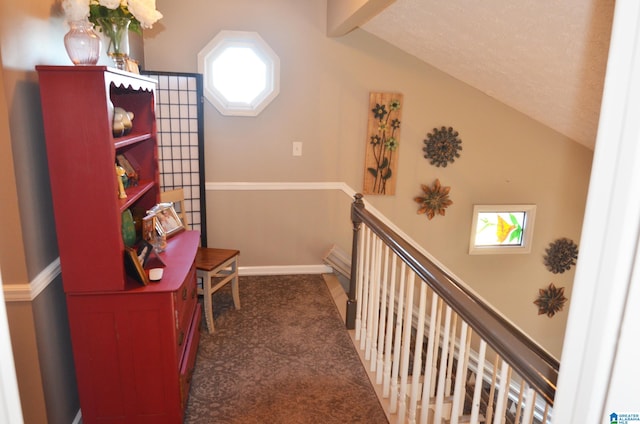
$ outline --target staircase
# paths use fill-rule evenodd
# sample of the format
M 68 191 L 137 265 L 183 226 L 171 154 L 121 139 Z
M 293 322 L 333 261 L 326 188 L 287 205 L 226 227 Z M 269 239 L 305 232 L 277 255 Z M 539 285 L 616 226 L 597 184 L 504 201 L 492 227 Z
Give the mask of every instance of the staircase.
M 354 226 L 349 292 L 345 311 L 346 323 L 371 379 L 392 423 L 452 424 L 463 423 L 523 424 L 550 424 L 559 363 L 462 284 L 444 272 L 420 252 L 398 236 L 365 208 L 362 196 L 358 194 L 352 206 L 352 219 Z

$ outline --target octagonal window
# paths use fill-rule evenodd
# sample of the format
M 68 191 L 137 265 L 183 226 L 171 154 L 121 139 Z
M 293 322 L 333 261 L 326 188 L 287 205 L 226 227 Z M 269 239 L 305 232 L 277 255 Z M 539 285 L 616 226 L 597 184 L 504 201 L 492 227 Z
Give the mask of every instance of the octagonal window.
M 231 31 L 222 31 L 213 39 L 198 54 L 199 72 L 203 74 L 205 96 L 216 108 L 222 115 L 256 116 L 279 94 L 279 58 L 256 32 Z

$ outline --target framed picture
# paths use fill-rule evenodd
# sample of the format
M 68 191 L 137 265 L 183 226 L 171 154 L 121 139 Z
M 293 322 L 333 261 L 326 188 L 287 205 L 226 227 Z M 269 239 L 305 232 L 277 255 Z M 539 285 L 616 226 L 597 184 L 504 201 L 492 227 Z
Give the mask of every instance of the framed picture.
M 135 73 L 136 74 L 140 74 L 138 62 L 134 60 L 130 59 L 125 59 L 125 69 L 129 72 Z
M 137 186 L 139 178 L 138 173 L 134 167 L 129 159 L 123 154 L 116 155 L 116 159 L 119 165 L 125 170 L 128 180 L 130 186 Z
M 152 244 L 156 241 L 156 217 L 154 213 L 148 213 L 142 220 L 142 240 Z
M 125 267 L 128 274 L 144 285 L 146 285 L 149 283 L 149 279 L 147 273 L 144 269 L 141 261 L 137 251 L 133 248 L 125 247 Z
M 156 230 L 160 235 L 164 235 L 168 238 L 184 230 L 185 229 L 181 221 L 174 208 L 173 203 L 160 203 L 151 210 L 156 215 Z
M 139 262 L 143 268 L 145 268 L 153 250 L 153 245 L 143 239 L 139 244 L 136 252 Z
M 469 248 L 469 254 L 513 254 L 530 253 L 535 217 L 536 205 L 526 204 L 519 205 L 474 205 Z

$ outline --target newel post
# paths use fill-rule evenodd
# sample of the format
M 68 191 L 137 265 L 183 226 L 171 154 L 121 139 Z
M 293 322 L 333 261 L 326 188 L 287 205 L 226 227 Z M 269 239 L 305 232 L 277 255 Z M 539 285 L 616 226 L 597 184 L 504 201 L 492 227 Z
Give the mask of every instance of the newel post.
M 346 305 L 346 325 L 347 329 L 354 329 L 355 327 L 357 304 L 356 294 L 357 284 L 358 254 L 358 250 L 359 236 L 362 220 L 355 211 L 364 209 L 363 195 L 360 193 L 356 193 L 351 208 L 351 219 L 353 224 L 352 247 L 350 281 L 347 304 Z

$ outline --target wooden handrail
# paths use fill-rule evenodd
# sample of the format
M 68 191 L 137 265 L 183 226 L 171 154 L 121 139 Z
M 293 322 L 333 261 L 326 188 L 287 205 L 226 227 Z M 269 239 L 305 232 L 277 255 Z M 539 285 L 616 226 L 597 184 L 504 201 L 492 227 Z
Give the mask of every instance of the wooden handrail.
M 472 327 L 474 331 L 486 341 L 488 345 L 519 373 L 528 384 L 542 396 L 549 405 L 553 405 L 559 368 L 558 361 L 476 295 L 455 279 L 440 268 L 418 250 L 403 239 L 395 232 L 366 209 L 360 193 L 357 193 L 351 208 L 351 216 L 353 223 L 352 267 L 349 298 L 347 305 L 347 328 L 354 329 L 357 303 L 356 294 L 356 270 L 358 258 L 358 235 L 363 222 L 427 284 L 461 317 Z

